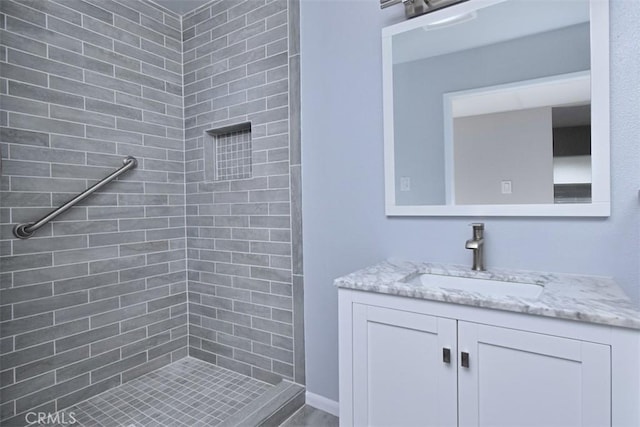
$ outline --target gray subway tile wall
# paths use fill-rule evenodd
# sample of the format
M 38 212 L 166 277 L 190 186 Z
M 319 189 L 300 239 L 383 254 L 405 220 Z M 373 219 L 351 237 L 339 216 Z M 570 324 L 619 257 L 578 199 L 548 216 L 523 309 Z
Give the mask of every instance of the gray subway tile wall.
M 179 17 L 146 2 L 102 0 L 1 0 L 0 7 L 2 62 L 0 66 L 1 106 L 6 119 L 0 132 L 3 162 L 0 236 L 2 240 L 0 303 L 2 308 L 0 369 L 3 425 L 24 425 L 24 413 L 33 410 L 54 411 L 73 404 L 187 355 L 186 266 L 181 28 Z M 140 165 L 25 240 L 14 239 L 11 228 L 17 223 L 33 221 L 118 168 L 127 154 L 137 156 Z
M 276 383 L 284 378 L 304 383 L 304 344 L 294 345 L 294 337 L 302 341 L 302 300 L 295 297 L 302 293 L 302 270 L 295 271 L 301 258 L 301 228 L 294 225 L 300 223 L 299 195 L 292 196 L 292 189 L 298 188 L 299 173 L 292 173 L 291 153 L 299 153 L 299 123 L 290 123 L 290 104 L 299 116 L 299 102 L 290 101 L 291 82 L 299 81 L 298 53 L 288 35 L 298 36 L 297 0 L 256 0 L 248 2 L 214 2 L 183 16 L 185 115 L 185 154 L 189 322 L 189 354 L 193 356 L 271 383 Z M 251 121 L 252 171 L 251 178 L 227 181 L 213 181 L 207 167 L 213 163 L 208 157 L 216 152 L 206 145 L 216 143 L 206 132 Z
M 0 186 L 0 420 L 9 425 L 23 423 L 25 411 L 57 411 L 188 355 L 276 384 L 283 377 L 304 384 L 303 292 L 300 172 L 298 0 L 213 1 L 182 18 L 146 0 L 1 0 L 0 7 L 0 147 L 2 155 Z M 246 122 L 252 123 L 252 178 L 210 182 L 205 176 L 205 144 L 213 141 L 205 131 Z M 14 239 L 11 228 L 17 223 L 33 221 L 120 166 L 125 155 L 137 156 L 139 165 L 26 240 Z

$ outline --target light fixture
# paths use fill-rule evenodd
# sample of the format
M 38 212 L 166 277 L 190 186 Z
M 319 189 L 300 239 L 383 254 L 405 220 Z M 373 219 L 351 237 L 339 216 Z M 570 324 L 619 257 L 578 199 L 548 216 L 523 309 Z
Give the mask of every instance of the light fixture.
M 445 18 L 427 24 L 422 28 L 426 31 L 440 29 L 456 25 L 474 20 L 477 16 L 476 10 L 471 12 Z
M 450 6 L 457 3 L 468 1 L 469 0 L 380 0 L 380 7 L 383 9 L 396 4 L 403 4 L 405 9 L 405 14 L 407 18 L 413 18 L 417 16 L 432 12 L 439 9 Z

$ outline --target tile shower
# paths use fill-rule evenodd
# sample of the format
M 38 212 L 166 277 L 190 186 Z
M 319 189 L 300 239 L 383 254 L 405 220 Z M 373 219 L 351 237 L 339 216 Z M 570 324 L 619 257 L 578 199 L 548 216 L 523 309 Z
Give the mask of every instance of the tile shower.
M 51 413 L 176 364 L 189 356 L 273 385 L 284 379 L 304 384 L 304 346 L 302 327 L 298 9 L 297 0 L 213 1 L 182 17 L 145 0 L 1 0 L 0 5 L 0 135 L 2 162 L 0 185 L 0 415 L 3 425 L 22 425 L 27 412 Z M 18 240 L 11 234 L 14 224 L 34 221 L 121 166 L 126 155 L 138 158 L 138 166 L 38 231 L 30 240 Z M 225 130 L 240 126 L 242 135 L 231 138 Z

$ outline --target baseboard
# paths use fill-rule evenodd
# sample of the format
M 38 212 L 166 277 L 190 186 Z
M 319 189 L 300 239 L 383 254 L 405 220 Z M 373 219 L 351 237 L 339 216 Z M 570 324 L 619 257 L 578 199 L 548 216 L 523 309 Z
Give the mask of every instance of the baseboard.
M 313 407 L 321 410 L 333 415 L 337 417 L 339 416 L 339 402 L 330 399 L 320 395 L 306 391 L 306 404 Z

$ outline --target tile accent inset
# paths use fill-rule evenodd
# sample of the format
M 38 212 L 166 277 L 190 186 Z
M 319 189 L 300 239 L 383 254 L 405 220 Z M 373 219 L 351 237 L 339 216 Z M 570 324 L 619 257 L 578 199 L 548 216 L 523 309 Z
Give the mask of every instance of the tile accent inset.
M 205 174 L 208 181 L 226 181 L 230 180 L 251 178 L 252 174 L 252 156 L 251 123 L 244 123 L 239 125 L 230 126 L 218 129 L 207 131 L 207 134 L 211 136 L 205 140 Z
M 221 180 L 242 179 L 251 177 L 251 133 L 248 131 L 241 131 L 220 135 L 216 137 L 216 170 L 217 180 Z

